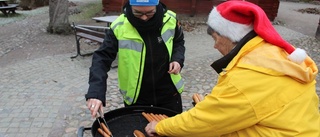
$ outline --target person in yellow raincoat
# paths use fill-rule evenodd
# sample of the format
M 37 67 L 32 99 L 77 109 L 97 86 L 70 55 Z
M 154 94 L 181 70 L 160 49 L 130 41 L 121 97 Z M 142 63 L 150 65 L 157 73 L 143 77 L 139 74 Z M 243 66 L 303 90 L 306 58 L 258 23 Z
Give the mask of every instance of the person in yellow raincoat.
M 195 107 L 189 110 L 170 118 L 165 119 L 159 122 L 150 122 L 145 128 L 146 133 L 150 136 L 189 137 L 320 137 L 320 127 L 319 98 L 316 92 L 315 79 L 318 72 L 318 68 L 314 62 L 306 53 L 303 49 L 295 48 L 290 44 L 281 38 L 272 25 L 263 10 L 258 6 L 252 3 L 244 1 L 227 1 L 213 8 L 208 17 L 208 34 L 215 40 L 214 47 L 221 52 L 224 56 L 211 65 L 219 74 L 218 82 L 210 94 L 206 95 L 204 100 L 195 105 Z

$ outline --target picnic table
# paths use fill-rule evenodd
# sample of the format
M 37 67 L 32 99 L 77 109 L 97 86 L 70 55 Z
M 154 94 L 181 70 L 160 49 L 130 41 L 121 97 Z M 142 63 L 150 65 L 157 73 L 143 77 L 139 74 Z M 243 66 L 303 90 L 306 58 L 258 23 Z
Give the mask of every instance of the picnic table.
M 120 16 L 114 15 L 110 15 L 112 16 L 107 16 L 97 17 L 93 17 L 92 19 L 97 21 L 98 22 L 105 22 L 108 24 L 105 26 L 109 27 L 111 23 L 119 17 Z
M 8 15 L 10 12 L 14 14 L 16 13 L 15 10 L 17 9 L 18 5 L 19 4 L 8 4 L 7 1 L 9 0 L 0 0 L 0 10 L 5 16 L 9 16 Z

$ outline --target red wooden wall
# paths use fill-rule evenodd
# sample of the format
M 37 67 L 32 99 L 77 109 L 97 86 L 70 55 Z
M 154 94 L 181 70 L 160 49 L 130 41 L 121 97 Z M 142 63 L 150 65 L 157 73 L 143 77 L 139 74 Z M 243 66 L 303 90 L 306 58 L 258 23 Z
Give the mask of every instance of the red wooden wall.
M 175 11 L 177 13 L 184 14 L 188 14 L 191 16 L 204 14 L 202 15 L 208 15 L 211 10 L 214 6 L 226 1 L 228 0 L 159 0 L 166 5 L 167 5 L 168 9 Z M 254 3 L 258 5 L 264 10 L 271 21 L 275 20 L 274 19 L 277 15 L 279 4 L 279 0 L 247 0 L 247 1 Z M 122 6 L 129 0 L 102 0 L 103 7 L 103 11 L 107 13 L 110 12 L 118 12 L 122 11 Z
M 277 15 L 280 2 L 279 4 L 279 0 L 245 0 L 253 3 L 254 3 L 261 7 L 265 12 L 270 20 L 273 21 Z

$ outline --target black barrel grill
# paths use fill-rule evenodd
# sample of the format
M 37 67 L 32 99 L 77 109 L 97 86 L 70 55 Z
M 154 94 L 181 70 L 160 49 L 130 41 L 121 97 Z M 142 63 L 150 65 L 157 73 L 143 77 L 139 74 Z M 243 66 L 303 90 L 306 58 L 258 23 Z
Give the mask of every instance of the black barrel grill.
M 142 112 L 148 113 L 159 114 L 164 114 L 168 116 L 169 117 L 174 116 L 178 113 L 164 108 L 145 106 L 135 106 L 131 107 L 126 107 L 113 110 L 103 114 L 109 128 L 113 135 L 113 137 L 134 137 L 133 132 L 135 131 L 133 130 L 138 130 L 142 132 L 146 135 L 144 129 L 148 123 L 147 119 L 142 115 Z M 95 137 L 103 137 L 97 131 L 100 126 L 97 120 L 95 120 L 91 127 L 80 127 L 78 130 L 78 137 L 83 137 L 83 134 L 84 130 L 91 130 L 92 136 Z M 101 123 L 104 120 L 100 120 Z

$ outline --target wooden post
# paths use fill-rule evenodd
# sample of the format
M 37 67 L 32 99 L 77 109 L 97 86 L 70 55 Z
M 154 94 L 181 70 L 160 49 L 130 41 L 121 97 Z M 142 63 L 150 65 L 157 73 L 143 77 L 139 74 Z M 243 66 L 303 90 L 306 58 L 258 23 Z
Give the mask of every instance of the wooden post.
M 192 0 L 191 3 L 191 15 L 189 16 L 193 17 L 195 15 L 196 11 L 196 0 Z
M 316 37 L 316 39 L 320 40 L 320 17 L 319 19 L 318 26 L 315 37 Z

